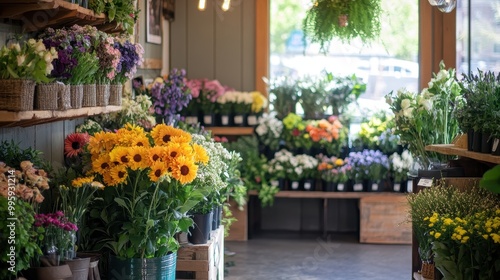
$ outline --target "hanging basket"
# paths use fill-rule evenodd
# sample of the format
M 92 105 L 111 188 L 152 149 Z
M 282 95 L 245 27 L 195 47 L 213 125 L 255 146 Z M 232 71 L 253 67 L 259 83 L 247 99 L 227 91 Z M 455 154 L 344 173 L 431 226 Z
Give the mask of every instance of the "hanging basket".
M 50 83 L 46 84 L 37 84 L 36 87 L 35 98 L 35 110 L 54 110 L 58 109 L 58 100 L 59 84 L 55 83 Z
M 109 102 L 110 92 L 110 86 L 109 84 L 107 85 L 96 85 L 96 106 L 107 106 Z
M 35 81 L 31 80 L 23 79 L 0 79 L 0 110 L 17 111 L 28 111 L 33 110 L 34 106 Z
M 73 109 L 77 109 L 82 108 L 83 98 L 83 85 L 70 85 L 70 102 L 71 106 Z
M 121 84 L 114 84 L 110 85 L 110 90 L 109 105 L 114 105 L 121 106 L 122 104 L 122 97 L 123 85 Z
M 94 84 L 86 84 L 88 85 L 83 85 L 83 96 L 82 107 L 95 107 L 96 105 L 96 85 Z

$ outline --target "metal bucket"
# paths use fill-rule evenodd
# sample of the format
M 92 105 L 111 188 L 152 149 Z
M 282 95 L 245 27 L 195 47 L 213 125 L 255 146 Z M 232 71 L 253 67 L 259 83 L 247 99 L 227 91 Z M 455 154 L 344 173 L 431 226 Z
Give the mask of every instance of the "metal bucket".
M 127 259 L 120 259 L 115 256 L 110 255 L 109 263 L 108 276 L 110 280 L 134 279 L 149 280 L 175 280 L 176 274 L 176 269 L 177 253 L 171 253 L 163 257 L 153 258 L 147 258 L 143 259 L 139 258 Z

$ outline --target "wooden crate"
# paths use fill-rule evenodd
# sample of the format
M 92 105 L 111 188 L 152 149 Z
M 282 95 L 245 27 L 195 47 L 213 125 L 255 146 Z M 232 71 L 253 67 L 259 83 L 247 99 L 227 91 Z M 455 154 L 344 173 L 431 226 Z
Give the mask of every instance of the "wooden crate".
M 227 241 L 248 241 L 248 207 L 246 204 L 242 210 L 238 209 L 238 205 L 233 199 L 229 200 L 230 207 L 233 217 L 238 220 L 231 224 L 229 231 L 229 235 L 224 239 Z
M 369 196 L 360 198 L 360 243 L 400 244 L 412 244 L 412 231 L 410 223 L 405 222 L 409 206 L 407 202 L 406 196 L 385 196 Z
M 184 279 L 210 280 L 223 279 L 224 273 L 224 229 L 222 225 L 216 230 L 212 231 L 210 240 L 205 244 L 194 245 L 192 244 L 182 245 L 177 254 L 177 259 L 176 270 L 180 276 L 177 280 Z M 189 277 L 186 277 L 187 273 Z

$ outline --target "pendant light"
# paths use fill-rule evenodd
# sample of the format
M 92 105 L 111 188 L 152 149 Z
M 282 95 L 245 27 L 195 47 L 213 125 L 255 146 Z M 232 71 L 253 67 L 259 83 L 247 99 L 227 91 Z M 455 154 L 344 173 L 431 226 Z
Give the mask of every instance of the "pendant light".
M 229 10 L 231 5 L 231 0 L 224 0 L 221 6 L 222 11 L 224 11 L 224 12 Z M 203 11 L 206 9 L 206 0 L 199 0 L 198 5 L 198 10 Z
M 206 0 L 199 0 L 198 6 L 198 10 L 203 11 L 205 10 L 206 6 Z

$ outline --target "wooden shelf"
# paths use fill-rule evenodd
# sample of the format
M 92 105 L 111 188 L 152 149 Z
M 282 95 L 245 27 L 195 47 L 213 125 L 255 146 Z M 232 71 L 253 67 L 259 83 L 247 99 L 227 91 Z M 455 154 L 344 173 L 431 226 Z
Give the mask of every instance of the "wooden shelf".
M 122 110 L 122 106 L 107 106 L 105 107 L 85 107 L 77 109 L 71 109 L 63 111 L 53 110 L 45 110 L 23 111 L 18 112 L 4 111 L 0 111 L 0 127 L 12 127 L 19 126 L 23 127 L 63 120 L 96 115 L 115 112 Z
M 204 129 L 212 131 L 213 136 L 214 135 L 231 135 L 231 136 L 235 135 L 239 136 L 244 135 L 252 135 L 254 131 L 254 127 L 207 127 Z
M 28 32 L 37 31 L 49 27 L 57 28 L 65 26 L 70 26 L 74 24 L 95 26 L 99 29 L 106 32 L 119 32 L 120 30 L 116 28 L 116 24 L 111 23 L 107 23 L 106 16 L 102 13 L 96 15 L 93 11 L 63 0 L 0 0 L 2 8 L 0 11 L 0 18 L 15 20 L 20 21 L 24 32 Z
M 455 155 L 469 158 L 489 163 L 500 164 L 500 156 L 496 156 L 489 154 L 473 152 L 466 149 L 457 147 L 453 144 L 437 144 L 433 145 L 429 145 L 424 148 L 428 151 L 436 152 L 438 153 L 448 155 Z
M 280 191 L 274 195 L 276 197 L 289 198 L 327 198 L 336 199 L 334 198 L 343 199 L 357 199 L 365 197 L 382 196 L 392 196 L 396 197 L 405 196 L 407 195 L 403 193 L 389 192 L 333 192 L 311 191 Z M 250 195 L 258 195 L 257 191 L 252 190 L 247 193 Z

